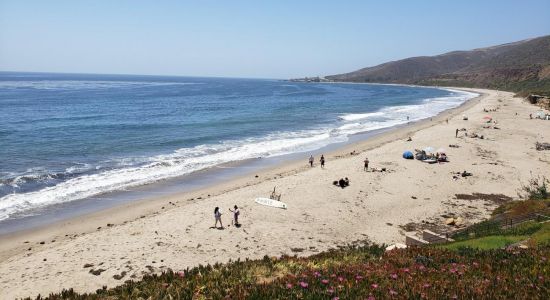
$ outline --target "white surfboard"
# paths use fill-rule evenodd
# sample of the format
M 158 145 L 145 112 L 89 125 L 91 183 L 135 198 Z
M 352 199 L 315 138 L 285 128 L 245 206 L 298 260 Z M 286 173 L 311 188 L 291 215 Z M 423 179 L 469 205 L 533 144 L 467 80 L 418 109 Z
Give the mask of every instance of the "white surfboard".
M 255 202 L 259 204 L 269 206 L 278 208 L 287 209 L 287 204 L 283 202 L 267 198 L 261 197 L 255 199 Z

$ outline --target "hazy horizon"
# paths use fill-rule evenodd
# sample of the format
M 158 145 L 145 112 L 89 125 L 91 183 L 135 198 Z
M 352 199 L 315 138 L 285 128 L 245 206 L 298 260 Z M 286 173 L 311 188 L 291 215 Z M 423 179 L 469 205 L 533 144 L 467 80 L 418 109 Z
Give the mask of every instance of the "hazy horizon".
M 550 20 L 545 15 L 550 9 L 550 1 L 531 0 L 520 3 L 512 1 L 499 1 L 448 3 L 429 1 L 418 3 L 367 3 L 352 1 L 336 4 L 329 2 L 305 2 L 295 3 L 288 1 L 267 4 L 248 1 L 236 1 L 229 3 L 185 3 L 166 1 L 156 5 L 145 2 L 131 1 L 79 3 L 68 1 L 45 3 L 38 1 L 0 1 L 0 71 L 20 72 L 176 76 L 280 79 L 337 74 L 408 57 L 435 55 L 457 50 L 469 50 L 524 40 L 549 34 Z

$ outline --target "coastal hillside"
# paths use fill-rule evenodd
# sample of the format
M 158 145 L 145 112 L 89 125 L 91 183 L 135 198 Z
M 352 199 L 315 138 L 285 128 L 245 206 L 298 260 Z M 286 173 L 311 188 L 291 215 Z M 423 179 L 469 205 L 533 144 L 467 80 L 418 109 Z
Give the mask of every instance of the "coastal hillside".
M 550 95 L 550 35 L 496 46 L 466 51 L 455 51 L 435 56 L 425 56 L 408 58 L 358 70 L 353 72 L 325 77 L 332 81 L 359 82 L 398 83 L 406 84 L 433 85 L 491 88 L 511 91 L 521 94 L 537 94 Z

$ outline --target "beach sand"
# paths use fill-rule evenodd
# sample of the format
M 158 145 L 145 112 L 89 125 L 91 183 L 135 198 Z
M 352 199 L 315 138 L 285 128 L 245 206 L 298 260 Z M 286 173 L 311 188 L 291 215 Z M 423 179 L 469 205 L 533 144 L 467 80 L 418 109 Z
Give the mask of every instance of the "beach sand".
M 485 219 L 498 204 L 491 196 L 479 196 L 475 199 L 457 199 L 456 194 L 500 194 L 516 199 L 519 188 L 534 176 L 550 176 L 550 151 L 535 151 L 535 141 L 550 141 L 550 121 L 529 120 L 529 114 L 538 109 L 507 92 L 487 90 L 472 90 L 484 94 L 458 108 L 445 112 L 434 118 L 397 129 L 326 154 L 326 167 L 321 169 L 316 156 L 316 167 L 310 168 L 308 164 L 309 154 L 305 153 L 303 161 L 290 163 L 249 176 L 190 193 L 145 200 L 45 227 L 0 237 L 0 298 L 5 299 L 57 292 L 64 288 L 73 288 L 79 292 L 91 292 L 103 286 L 113 287 L 131 279 L 138 279 L 145 274 L 170 268 L 176 271 L 201 264 L 264 256 L 307 255 L 357 241 L 371 241 L 379 243 L 404 243 L 406 230 L 414 230 L 424 226 L 448 230 L 444 222 L 448 215 L 462 216 L 467 225 Z M 450 162 L 442 164 L 429 164 L 401 158 L 403 151 L 425 148 L 427 146 L 446 149 Z M 287 210 L 258 205 L 252 200 L 260 196 L 267 197 L 275 186 L 282 195 L 281 200 L 288 204 Z M 240 207 L 242 228 L 230 227 L 232 216 L 228 209 L 236 205 Z M 210 229 L 214 224 L 213 209 L 221 206 L 225 230 Z M 373 168 L 386 168 L 388 172 L 365 172 L 362 165 L 366 156 Z M 457 127 L 483 135 L 484 139 L 465 137 L 463 131 L 455 138 Z M 350 178 L 350 186 L 344 189 L 333 186 L 332 182 L 343 177 Z M 487 114 L 492 116 L 500 129 L 484 128 Z M 453 180 L 453 173 L 466 171 L 474 175 Z M 463 113 L 469 117 L 468 121 L 461 120 Z M 450 148 L 449 144 L 458 144 L 460 148 Z M 488 113 L 483 108 L 497 110 Z M 354 149 L 359 155 L 349 155 Z

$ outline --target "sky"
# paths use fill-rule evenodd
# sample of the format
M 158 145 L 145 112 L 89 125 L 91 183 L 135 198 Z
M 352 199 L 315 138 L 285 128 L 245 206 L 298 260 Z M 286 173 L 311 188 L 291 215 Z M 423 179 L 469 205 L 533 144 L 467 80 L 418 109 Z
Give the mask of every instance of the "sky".
M 73 1 L 51 0 L 47 1 L 0 0 L 0 71 L 14 71 L 202 76 L 256 78 L 289 78 L 337 74 L 412 56 L 434 55 L 456 50 L 466 50 L 505 43 L 550 34 L 550 0 L 497 1 L 493 0 L 425 1 L 288 1 L 284 0 L 270 1 L 164 1 L 117 0 Z

